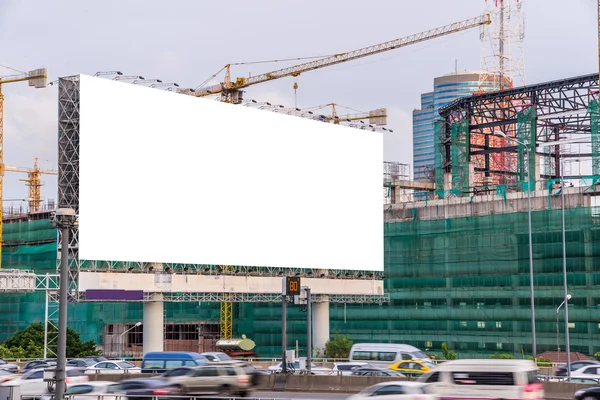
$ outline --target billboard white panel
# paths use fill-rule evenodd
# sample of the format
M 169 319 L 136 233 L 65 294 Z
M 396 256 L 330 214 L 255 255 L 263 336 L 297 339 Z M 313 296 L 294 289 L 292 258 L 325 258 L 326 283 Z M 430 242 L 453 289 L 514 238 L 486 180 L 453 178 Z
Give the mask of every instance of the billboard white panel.
M 79 259 L 84 260 L 119 261 L 362 270 L 383 270 L 383 219 L 381 193 L 383 166 L 383 139 L 381 133 L 346 127 L 119 82 L 82 75 L 80 80 Z

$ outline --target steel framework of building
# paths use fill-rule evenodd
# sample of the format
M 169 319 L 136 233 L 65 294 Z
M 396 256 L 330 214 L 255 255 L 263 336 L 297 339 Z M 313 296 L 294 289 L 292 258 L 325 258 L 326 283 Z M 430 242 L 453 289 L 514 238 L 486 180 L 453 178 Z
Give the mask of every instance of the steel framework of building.
M 466 123 L 468 143 L 466 147 L 466 164 L 481 156 L 483 162 L 475 164 L 474 172 L 485 178 L 471 182 L 471 186 L 483 185 L 486 178 L 496 178 L 501 183 L 517 183 L 517 175 L 521 174 L 524 167 L 514 163 L 494 163 L 494 156 L 512 157 L 520 151 L 519 147 L 508 141 L 499 141 L 493 132 L 500 131 L 509 137 L 518 137 L 519 117 L 530 109 L 535 134 L 530 136 L 534 143 L 563 141 L 562 146 L 569 146 L 569 141 L 580 143 L 590 143 L 591 119 L 588 107 L 592 101 L 597 99 L 598 91 L 598 73 L 520 87 L 498 92 L 486 93 L 458 99 L 439 110 L 441 117 L 437 141 L 438 147 L 435 151 L 442 157 L 441 169 L 445 172 L 452 172 L 453 156 L 452 129 L 459 122 Z M 560 176 L 559 158 L 563 157 L 592 158 L 600 156 L 593 151 L 586 153 L 579 151 L 568 152 L 560 149 L 558 145 L 552 145 L 553 152 L 535 152 L 551 169 L 540 177 L 548 179 Z M 509 168 L 495 168 L 494 165 L 507 165 Z M 437 181 L 442 175 L 437 174 Z

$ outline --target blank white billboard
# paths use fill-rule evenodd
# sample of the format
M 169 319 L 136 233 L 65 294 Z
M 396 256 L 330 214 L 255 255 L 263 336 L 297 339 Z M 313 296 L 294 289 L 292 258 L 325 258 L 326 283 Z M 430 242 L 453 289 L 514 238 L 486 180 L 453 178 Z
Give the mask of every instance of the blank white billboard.
M 383 270 L 383 211 L 381 197 L 383 169 L 383 134 L 235 105 L 99 78 L 81 75 L 80 84 L 79 259 L 84 260 L 115 261 L 363 270 Z

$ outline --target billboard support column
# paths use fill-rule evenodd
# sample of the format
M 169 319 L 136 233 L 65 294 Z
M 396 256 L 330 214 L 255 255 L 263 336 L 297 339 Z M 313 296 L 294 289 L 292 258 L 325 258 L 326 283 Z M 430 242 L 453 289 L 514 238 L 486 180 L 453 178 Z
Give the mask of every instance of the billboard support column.
M 156 293 L 151 296 L 150 301 L 144 302 L 143 309 L 143 353 L 144 355 L 149 352 L 160 352 L 164 351 L 164 340 L 163 336 L 164 328 L 164 305 L 162 293 Z
M 325 350 L 325 344 L 329 341 L 330 331 L 329 305 L 329 301 L 328 296 L 321 296 L 325 298 L 324 301 L 313 304 L 314 328 L 314 346 L 324 352 Z

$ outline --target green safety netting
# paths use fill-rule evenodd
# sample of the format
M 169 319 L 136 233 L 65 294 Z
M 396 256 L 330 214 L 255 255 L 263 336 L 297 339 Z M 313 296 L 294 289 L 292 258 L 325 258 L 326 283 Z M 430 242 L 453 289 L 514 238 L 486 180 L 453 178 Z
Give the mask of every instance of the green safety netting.
M 406 343 L 438 353 L 442 342 L 447 342 L 461 358 L 488 355 L 495 352 L 509 352 L 519 356 L 531 352 L 529 301 L 528 224 L 527 212 L 433 220 L 414 219 L 404 222 L 384 224 L 385 290 L 392 302 L 384 305 L 348 304 L 330 304 L 330 332 L 346 334 L 354 341 L 368 341 Z M 579 207 L 566 210 L 566 243 L 569 292 L 574 296 L 570 299 L 571 342 L 572 350 L 591 355 L 600 349 L 596 339 L 600 333 L 600 291 L 600 208 Z M 562 300 L 562 220 L 560 210 L 532 211 L 534 268 L 535 272 L 538 351 L 553 350 L 556 345 L 555 310 Z M 265 357 L 276 356 L 281 352 L 281 304 L 242 303 L 234 305 L 234 335 L 244 334 L 256 342 L 258 354 Z M 106 324 L 128 322 L 132 324 L 142 319 L 142 303 L 70 303 L 69 308 L 69 326 L 81 333 L 85 340 L 94 339 L 101 342 L 101 334 Z M 44 320 L 44 293 L 0 296 L 0 341 L 32 322 Z M 219 321 L 219 303 L 166 303 L 165 314 L 167 322 Z M 36 246 L 16 246 L 11 253 L 10 247 L 3 252 L 3 263 L 11 262 L 13 267 L 27 267 L 31 257 L 41 257 L 38 261 L 54 266 L 56 248 Z M 294 348 L 297 340 L 302 354 L 306 339 L 306 315 L 301 306 L 288 305 L 288 348 Z

